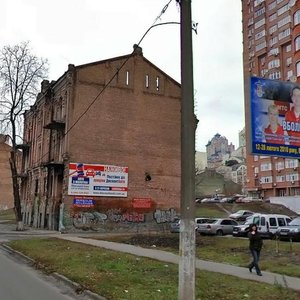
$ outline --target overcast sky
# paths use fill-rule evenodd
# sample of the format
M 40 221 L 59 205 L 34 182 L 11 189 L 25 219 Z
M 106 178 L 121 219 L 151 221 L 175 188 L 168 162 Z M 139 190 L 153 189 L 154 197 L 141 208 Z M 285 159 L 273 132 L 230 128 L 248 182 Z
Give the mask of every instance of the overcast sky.
M 90 0 L 1 0 L 0 21 L 0 47 L 25 41 L 30 41 L 34 53 L 48 59 L 50 67 L 49 80 L 55 80 L 65 72 L 69 63 L 77 65 L 131 53 L 133 44 L 138 42 L 144 33 L 153 23 L 169 0 L 112 0 L 108 1 Z M 192 0 L 193 21 L 198 23 L 198 34 L 193 36 L 195 108 L 199 121 L 196 138 L 196 150 L 205 151 L 205 146 L 208 140 L 217 132 L 227 137 L 229 141 L 238 144 L 238 132 L 244 127 L 243 91 L 242 54 L 241 1 L 233 0 L 218 0 L 210 1 Z M 168 25 L 157 27 L 151 30 L 141 44 L 144 56 L 175 79 L 180 82 L 180 36 L 179 25 Z M 173 0 L 159 22 L 179 21 L 180 13 L 175 0 Z

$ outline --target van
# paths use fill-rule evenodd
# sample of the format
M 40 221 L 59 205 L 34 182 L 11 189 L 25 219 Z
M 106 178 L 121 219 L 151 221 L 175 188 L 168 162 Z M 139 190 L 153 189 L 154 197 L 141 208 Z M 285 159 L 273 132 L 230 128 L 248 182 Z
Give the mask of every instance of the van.
M 249 230 L 250 225 L 254 223 L 257 224 L 258 230 L 261 234 L 263 237 L 272 238 L 274 237 L 276 233 L 279 228 L 288 225 L 291 220 L 291 218 L 285 215 L 273 214 L 257 214 L 257 213 L 247 218 L 247 219 L 244 225 L 235 226 L 233 230 L 233 236 L 247 236 Z

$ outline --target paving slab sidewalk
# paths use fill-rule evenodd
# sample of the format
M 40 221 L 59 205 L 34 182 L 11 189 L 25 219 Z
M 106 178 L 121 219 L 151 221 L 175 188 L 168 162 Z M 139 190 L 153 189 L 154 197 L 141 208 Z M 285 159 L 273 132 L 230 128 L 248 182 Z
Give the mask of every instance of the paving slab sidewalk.
M 196 268 L 202 270 L 220 273 L 234 276 L 245 279 L 271 284 L 277 284 L 300 292 L 300 278 L 292 277 L 284 275 L 263 271 L 263 276 L 258 276 L 254 273 L 250 273 L 248 269 L 246 268 L 236 266 L 227 264 L 219 263 L 196 259 Z M 164 262 L 178 264 L 181 256 L 169 252 L 155 249 L 151 249 L 120 243 L 104 241 L 105 240 L 98 240 L 74 236 L 62 235 L 56 235 L 55 237 L 65 240 L 81 243 L 94 246 L 111 250 L 123 252 L 138 256 L 150 258 Z

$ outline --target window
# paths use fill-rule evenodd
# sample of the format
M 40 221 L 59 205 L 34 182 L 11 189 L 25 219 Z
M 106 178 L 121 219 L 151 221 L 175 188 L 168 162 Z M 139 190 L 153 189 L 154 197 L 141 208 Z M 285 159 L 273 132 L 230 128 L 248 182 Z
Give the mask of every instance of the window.
M 294 168 L 298 167 L 298 159 L 286 159 L 285 162 L 285 167 L 288 168 Z
M 294 173 L 292 174 L 287 174 L 286 177 L 286 181 L 291 182 L 298 181 L 299 179 L 299 175 L 298 173 Z
M 277 0 L 277 4 L 279 4 L 283 1 L 285 0 Z
M 286 225 L 285 222 L 284 218 L 278 218 L 278 226 L 282 226 L 281 227 Z
M 291 65 L 292 61 L 292 57 L 288 57 L 286 60 L 286 65 L 289 66 Z
M 287 16 L 282 19 L 278 21 L 278 28 L 283 26 L 289 23 L 290 21 L 291 23 L 291 16 L 289 15 Z
M 258 156 L 256 154 L 254 157 L 254 161 L 258 161 Z
M 148 88 L 149 88 L 149 76 L 150 75 L 146 74 L 145 79 L 145 87 Z
M 264 30 L 261 31 L 255 35 L 255 40 L 257 40 L 265 36 L 266 35 L 266 31 Z
M 279 9 L 278 8 L 277 15 L 279 16 L 289 10 L 289 5 L 287 4 L 285 5 Z
M 270 61 L 268 64 L 268 68 L 270 69 L 275 68 L 280 66 L 280 60 L 278 59 L 277 59 Z
M 297 36 L 295 40 L 295 51 L 298 51 L 300 48 L 300 36 Z
M 262 226 L 265 226 L 266 222 L 265 217 L 261 217 L 260 222 L 261 227 Z
M 286 45 L 286 49 L 285 47 L 286 51 L 286 52 L 290 52 L 291 50 L 291 44 Z
M 257 174 L 259 173 L 259 168 L 257 167 L 254 168 L 254 173 Z
M 265 7 L 263 7 L 261 8 L 254 13 L 254 18 L 258 17 L 259 16 L 260 16 L 265 13 Z
M 296 72 L 298 78 L 300 75 L 300 62 L 297 62 L 296 65 Z
M 272 10 L 272 9 L 276 8 L 276 3 L 277 5 L 276 1 L 273 2 L 268 5 L 268 10 Z
M 157 76 L 156 79 L 156 90 L 159 91 L 160 87 L 160 77 Z
M 275 13 L 269 16 L 269 20 L 270 22 L 274 21 L 277 17 L 277 13 Z
M 269 220 L 270 226 L 277 226 L 276 218 L 270 218 Z
M 254 23 L 253 18 L 250 18 L 248 21 L 248 26 L 252 25 Z
M 293 75 L 293 70 L 289 70 L 287 73 L 287 80 L 290 80 Z
M 283 31 L 278 34 L 278 39 L 280 40 L 290 35 L 291 34 L 291 30 L 292 29 L 288 28 L 287 29 Z
M 277 72 L 273 72 L 269 75 L 269 79 L 280 79 L 281 78 L 281 74 L 280 71 L 275 71 Z
M 264 176 L 262 177 L 261 177 L 260 181 L 262 184 L 267 183 L 272 183 L 272 176 Z
M 271 38 L 269 42 L 270 47 L 271 47 L 278 42 L 278 37 L 276 36 L 272 38 Z
M 299 10 L 295 12 L 294 17 L 294 26 L 295 26 L 300 23 L 300 10 Z
M 277 24 L 273 25 L 273 26 L 269 28 L 269 33 L 272 34 L 276 32 L 277 30 Z
M 261 43 L 256 46 L 255 50 L 258 51 L 263 50 L 261 49 L 266 48 L 267 44 L 266 45 L 266 41 L 265 41 Z
M 276 171 L 277 170 L 283 170 L 284 168 L 284 162 L 282 161 L 278 162 L 275 164 Z
M 277 56 L 279 53 L 279 48 L 273 48 L 275 49 L 271 49 L 268 54 L 269 56 L 273 55 Z
M 254 7 L 255 7 L 259 5 L 266 0 L 255 0 L 254 3 Z
M 268 171 L 272 170 L 272 164 L 270 163 L 265 163 L 260 165 L 260 170 L 263 171 Z
M 285 182 L 285 176 L 283 175 L 278 175 L 280 176 L 276 176 L 276 182 L 279 182 L 277 183 L 281 182 Z
M 260 20 L 254 24 L 254 28 L 256 29 L 264 25 L 266 20 L 264 19 L 266 18 L 264 18 Z
M 129 71 L 126 71 L 126 81 L 125 82 L 128 87 L 129 84 Z

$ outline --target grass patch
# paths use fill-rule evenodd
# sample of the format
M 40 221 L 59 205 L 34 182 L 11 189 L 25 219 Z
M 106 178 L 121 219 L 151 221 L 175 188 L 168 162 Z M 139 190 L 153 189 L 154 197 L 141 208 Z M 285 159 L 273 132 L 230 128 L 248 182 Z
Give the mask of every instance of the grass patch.
M 124 299 L 136 300 L 143 299 L 177 299 L 178 273 L 178 266 L 157 261 L 86 245 L 57 239 L 32 239 L 28 240 L 19 240 L 10 242 L 9 246 L 28 255 L 37 261 L 39 266 L 43 265 L 44 270 L 48 272 L 58 272 L 77 282 L 83 286 L 109 299 L 115 300 Z M 233 300 L 250 299 L 268 299 L 277 300 L 282 299 L 293 300 L 299 299 L 300 293 L 295 292 L 275 285 L 269 285 L 241 279 L 231 276 L 202 271 L 197 271 L 196 276 L 196 299 L 206 300 L 207 299 L 229 299 Z
M 230 264 L 245 267 L 249 264 L 250 259 L 249 244 L 248 239 L 228 237 L 202 236 L 196 234 L 196 256 L 201 259 L 206 260 Z M 300 277 L 300 243 L 295 243 L 291 244 L 287 242 L 272 240 L 264 240 L 264 246 L 261 255 L 261 260 L 260 265 L 262 270 L 296 277 Z M 179 234 L 151 235 L 141 235 L 113 236 L 105 238 L 106 240 L 130 244 L 148 248 L 152 247 L 154 244 L 157 249 L 169 251 L 178 254 L 179 244 Z

